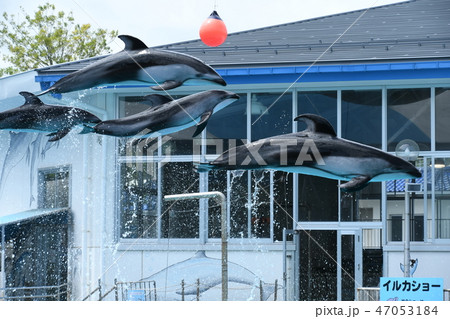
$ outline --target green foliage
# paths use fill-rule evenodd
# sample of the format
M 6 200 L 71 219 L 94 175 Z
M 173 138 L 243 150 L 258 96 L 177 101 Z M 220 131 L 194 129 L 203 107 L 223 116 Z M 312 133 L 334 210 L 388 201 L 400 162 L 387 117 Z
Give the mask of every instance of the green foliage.
M 112 52 L 108 44 L 118 35 L 118 31 L 110 31 L 102 29 L 93 30 L 90 24 L 76 24 L 71 11 L 68 15 L 62 11 L 56 11 L 55 5 L 48 3 L 39 7 L 37 11 L 30 17 L 21 6 L 22 11 L 25 21 L 19 21 L 16 16 L 3 12 L 3 18 L 0 22 L 0 47 L 8 49 L 9 54 L 3 54 L 3 60 L 7 62 L 12 66 L 0 69 L 0 74 L 12 74 L 42 67 L 91 57 Z

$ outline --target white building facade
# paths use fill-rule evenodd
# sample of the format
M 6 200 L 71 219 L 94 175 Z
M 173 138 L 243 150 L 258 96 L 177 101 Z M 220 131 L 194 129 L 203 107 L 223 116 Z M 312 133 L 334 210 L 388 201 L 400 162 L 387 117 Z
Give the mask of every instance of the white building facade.
M 450 276 L 446 270 L 450 259 L 450 137 L 447 123 L 450 116 L 450 38 L 442 36 L 450 26 L 438 22 L 421 33 L 408 25 L 409 18 L 424 10 L 423 20 L 444 21 L 450 14 L 447 1 L 422 1 L 418 0 L 356 12 L 232 34 L 221 49 L 204 48 L 199 41 L 168 45 L 168 49 L 192 54 L 211 64 L 228 83 L 226 89 L 239 94 L 240 99 L 214 115 L 201 135 L 192 139 L 194 128 L 154 139 L 136 140 L 73 132 L 57 143 L 47 143 L 47 137 L 33 133 L 13 134 L 1 131 L 0 146 L 4 155 L 0 191 L 0 223 L 2 239 L 2 288 L 30 286 L 62 286 L 69 300 L 98 299 L 98 291 L 88 297 L 100 284 L 103 295 L 114 287 L 115 282 L 156 281 L 156 300 L 182 299 L 182 284 L 170 269 L 185 276 L 184 299 L 195 299 L 197 294 L 187 287 L 201 277 L 200 300 L 220 300 L 220 274 L 215 267 L 221 256 L 220 209 L 212 200 L 165 202 L 164 195 L 214 191 L 220 191 L 227 197 L 228 245 L 230 268 L 229 300 L 355 300 L 357 287 L 378 287 L 380 276 L 401 277 L 404 247 L 405 180 L 374 183 L 355 193 L 340 192 L 338 181 L 277 171 L 243 172 L 220 171 L 198 174 L 193 163 L 215 159 L 220 153 L 233 146 L 271 136 L 304 130 L 303 126 L 292 119 L 303 113 L 314 113 L 327 118 L 341 137 L 373 146 L 394 154 L 405 140 L 413 140 L 419 147 L 413 164 L 422 172 L 422 178 L 410 181 L 421 185 L 420 191 L 412 193 L 409 203 L 411 218 L 411 259 L 418 261 L 414 277 L 444 277 L 444 288 L 450 287 Z M 103 119 L 124 117 L 147 108 L 140 97 L 155 93 L 144 84 L 114 85 L 56 96 L 46 95 L 41 99 L 49 104 L 73 105 L 90 111 Z M 43 69 L 21 75 L 20 81 L 12 77 L 2 79 L 2 110 L 22 105 L 23 101 L 15 89 L 20 82 L 22 89 L 38 92 L 59 78 L 83 66 L 88 60 Z M 327 32 L 325 26 L 350 23 L 361 15 L 356 33 L 334 44 L 336 36 Z M 175 98 L 217 87 L 186 85 L 168 92 Z M 204 273 L 189 267 L 197 260 L 203 268 L 216 271 L 205 279 Z M 387 35 L 395 21 L 402 21 L 394 40 Z M 389 26 L 373 26 L 373 21 L 383 16 Z M 290 33 L 299 31 L 306 40 L 299 43 Z M 114 290 L 105 299 L 114 300 Z M 158 277 L 166 268 L 164 281 Z

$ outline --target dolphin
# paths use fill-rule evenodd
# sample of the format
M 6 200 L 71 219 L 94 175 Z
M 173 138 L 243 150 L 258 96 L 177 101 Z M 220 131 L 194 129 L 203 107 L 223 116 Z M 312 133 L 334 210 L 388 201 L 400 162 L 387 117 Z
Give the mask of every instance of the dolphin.
M 18 93 L 25 98 L 25 102 L 22 106 L 5 111 L 0 113 L 0 129 L 7 129 L 11 131 L 24 132 L 47 132 L 50 137 L 49 141 L 51 142 L 59 140 L 67 134 L 74 127 L 81 124 L 90 125 L 101 122 L 99 118 L 93 114 L 84 110 L 78 108 L 65 106 L 44 104 L 38 97 L 31 93 L 25 91 Z
M 201 294 L 216 286 L 221 284 L 222 280 L 221 274 L 222 268 L 222 263 L 221 259 L 207 257 L 204 250 L 200 250 L 192 257 L 186 260 L 171 265 L 148 277 L 142 279 L 139 281 L 155 281 L 156 285 L 158 300 L 180 300 L 182 292 L 181 282 L 184 281 L 184 292 L 185 296 L 195 296 L 198 288 Z M 263 299 L 266 300 L 274 293 L 275 285 L 262 282 L 259 277 L 248 269 L 238 264 L 228 261 L 228 281 L 249 286 L 251 290 L 260 288 L 260 284 L 262 283 L 263 295 Z
M 151 88 L 155 90 L 168 90 L 181 86 L 186 80 L 204 80 L 213 82 L 221 85 L 226 86 L 226 83 L 220 75 L 211 67 L 195 57 L 186 54 L 165 50 L 148 48 L 142 41 L 134 37 L 127 35 L 120 35 L 119 38 L 124 42 L 125 46 L 124 50 L 110 55 L 95 62 L 60 79 L 46 90 L 40 93 L 40 95 L 50 92 L 53 93 L 63 93 L 81 90 L 107 84 L 133 80 L 138 81 L 157 84 Z
M 108 135 L 119 137 L 136 137 L 143 138 L 160 136 L 173 133 L 195 125 L 197 126 L 194 136 L 200 134 L 206 126 L 208 121 L 212 114 L 222 109 L 236 100 L 240 97 L 232 92 L 221 90 L 209 90 L 187 96 L 176 100 L 172 100 L 168 97 L 157 95 L 149 95 L 143 98 L 148 103 L 155 105 L 142 112 L 133 115 L 118 119 L 103 121 L 91 128 L 86 128 L 85 133 L 92 131 L 99 134 Z
M 409 178 L 418 178 L 422 175 L 411 163 L 376 148 L 341 138 L 337 137 L 334 128 L 325 118 L 312 114 L 304 114 L 295 118 L 296 122 L 300 120 L 306 123 L 307 127 L 304 131 L 270 137 L 229 149 L 212 162 L 196 164 L 198 173 L 216 169 L 236 170 L 251 169 L 270 169 L 316 176 L 345 181 L 340 187 L 344 191 L 356 191 L 362 189 L 370 182 Z

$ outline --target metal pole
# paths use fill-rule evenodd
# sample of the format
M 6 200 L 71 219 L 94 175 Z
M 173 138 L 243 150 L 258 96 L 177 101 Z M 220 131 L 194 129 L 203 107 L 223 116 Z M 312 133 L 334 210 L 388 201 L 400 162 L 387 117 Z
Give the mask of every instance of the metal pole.
M 168 195 L 164 196 L 164 200 L 169 201 L 173 201 L 190 199 L 213 198 L 221 205 L 221 230 L 222 252 L 222 301 L 228 300 L 228 232 L 227 219 L 226 198 L 223 193 L 214 191 L 214 192 L 191 193 L 187 194 L 182 194 Z
M 6 249 L 5 244 L 6 246 L 5 239 L 5 225 L 2 225 L 1 231 L 2 229 L 1 244 L 2 249 L 1 254 L 1 277 L 0 279 L 1 283 L 0 287 L 5 289 L 6 287 L 6 282 L 5 278 L 6 278 L 5 264 L 5 260 L 6 256 L 5 257 L 6 251 Z M 6 292 L 6 290 L 2 290 L 5 292 Z
M 404 277 L 410 277 L 410 194 L 408 190 L 408 183 L 405 183 L 405 222 L 404 243 Z

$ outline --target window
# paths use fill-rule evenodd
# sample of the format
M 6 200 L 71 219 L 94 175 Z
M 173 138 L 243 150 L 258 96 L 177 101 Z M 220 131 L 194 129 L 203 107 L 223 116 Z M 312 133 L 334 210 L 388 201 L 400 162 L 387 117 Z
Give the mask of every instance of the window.
M 157 238 L 158 218 L 157 201 L 158 203 L 157 179 L 158 175 L 157 162 L 129 162 L 120 164 L 120 192 L 119 196 L 120 200 L 121 222 L 121 238 L 135 238 L 139 237 L 148 238 Z
M 292 132 L 292 95 L 289 93 L 284 94 L 280 93 L 263 93 L 251 94 L 251 140 L 253 141 L 272 136 L 290 133 Z
M 445 239 L 450 239 L 450 165 L 450 159 L 446 158 L 435 158 L 432 167 L 434 170 L 434 184 L 435 202 L 435 206 L 436 234 L 436 238 Z
M 206 128 L 207 144 L 207 148 L 206 150 L 207 154 L 220 154 L 229 148 L 243 144 L 247 139 L 247 94 L 240 94 L 240 99 L 236 101 L 213 115 L 209 120 Z
M 382 127 L 381 129 L 382 119 L 382 95 L 381 90 L 363 90 L 359 91 L 353 90 L 342 91 L 342 123 L 341 136 L 344 138 L 376 147 L 381 149 Z
M 38 175 L 38 179 L 39 187 L 38 204 L 39 208 L 64 208 L 70 206 L 69 199 L 69 167 L 62 167 L 60 168 L 44 169 L 39 171 Z
M 448 123 L 450 123 L 450 107 L 449 109 L 450 101 L 450 88 L 436 88 L 435 93 L 436 125 L 435 124 L 436 136 L 436 150 L 442 150 L 446 151 L 450 150 L 450 134 L 448 134 Z
M 337 130 L 337 91 L 318 91 L 316 92 L 299 92 L 298 95 L 297 110 L 297 114 L 299 115 L 307 113 L 311 113 L 319 115 L 327 119 L 333 127 Z M 306 126 L 299 122 L 298 131 L 304 130 Z
M 166 238 L 199 238 L 200 224 L 200 217 L 199 200 L 181 200 L 173 202 L 165 202 L 163 205 L 163 211 L 161 215 L 161 237 Z M 177 194 L 194 193 L 199 191 L 199 176 L 194 170 L 192 162 L 169 162 L 162 166 L 162 196 Z
M 422 88 L 420 89 L 395 89 L 387 91 L 387 127 L 388 151 L 394 151 L 398 143 L 405 139 L 410 139 L 414 141 L 418 144 L 421 151 L 427 151 L 431 150 L 431 131 L 430 88 Z

